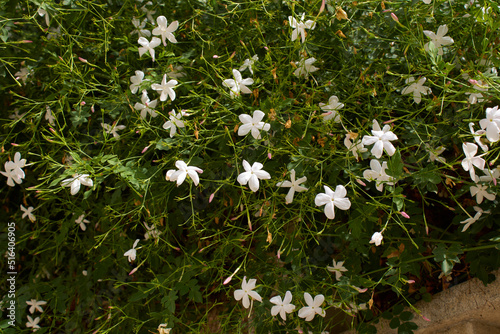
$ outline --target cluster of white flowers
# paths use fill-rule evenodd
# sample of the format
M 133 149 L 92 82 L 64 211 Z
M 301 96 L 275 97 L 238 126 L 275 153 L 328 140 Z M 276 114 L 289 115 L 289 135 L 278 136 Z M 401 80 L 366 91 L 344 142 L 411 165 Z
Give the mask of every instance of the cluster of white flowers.
M 299 310 L 298 315 L 301 318 L 305 318 L 306 321 L 312 321 L 316 314 L 325 317 L 326 313 L 321 307 L 325 299 L 322 294 L 317 295 L 313 298 L 309 293 L 305 292 L 304 295 L 304 299 L 307 305 L 303 307 Z M 242 288 L 234 291 L 234 297 L 237 301 L 242 300 L 243 306 L 248 309 L 252 305 L 254 300 L 262 302 L 262 297 L 254 290 L 256 287 L 256 279 L 249 279 L 247 283 L 246 276 L 242 280 Z M 286 321 L 286 314 L 290 314 L 295 310 L 296 306 L 291 303 L 292 299 L 292 295 L 290 291 L 286 291 L 285 295 L 283 299 L 279 296 L 271 297 L 270 302 L 275 305 L 271 309 L 272 316 L 280 315 L 282 319 Z

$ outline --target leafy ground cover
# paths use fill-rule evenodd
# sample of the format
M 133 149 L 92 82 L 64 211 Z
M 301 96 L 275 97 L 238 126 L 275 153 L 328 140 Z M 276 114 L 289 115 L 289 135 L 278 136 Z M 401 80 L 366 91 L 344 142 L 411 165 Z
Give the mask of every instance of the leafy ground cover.
M 210 333 L 325 333 L 341 323 L 362 333 L 375 333 L 374 323 L 384 316 L 403 334 L 416 329 L 404 307 L 473 276 L 487 283 L 494 279 L 489 273 L 500 266 L 500 230 L 496 200 L 500 130 L 498 59 L 498 5 L 493 1 L 267 1 L 186 0 L 168 1 L 95 1 L 41 1 L 4 1 L 0 8 L 1 68 L 1 195 L 2 235 L 2 286 L 8 292 L 11 272 L 15 272 L 15 296 L 3 294 L 0 327 L 6 333 Z M 9 319 L 11 300 L 15 300 L 15 315 Z

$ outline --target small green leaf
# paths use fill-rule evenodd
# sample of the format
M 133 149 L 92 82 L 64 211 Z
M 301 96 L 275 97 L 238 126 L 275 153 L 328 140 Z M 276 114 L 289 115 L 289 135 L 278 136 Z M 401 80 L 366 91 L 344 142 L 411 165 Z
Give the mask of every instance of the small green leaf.
M 393 318 L 390 322 L 389 325 L 391 329 L 395 329 L 399 327 L 400 323 L 400 321 L 398 317 Z

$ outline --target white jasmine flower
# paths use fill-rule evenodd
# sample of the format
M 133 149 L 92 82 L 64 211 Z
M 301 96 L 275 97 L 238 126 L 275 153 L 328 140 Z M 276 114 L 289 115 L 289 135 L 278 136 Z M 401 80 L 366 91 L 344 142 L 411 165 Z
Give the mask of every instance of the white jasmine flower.
M 448 29 L 447 25 L 441 25 L 438 29 L 436 35 L 435 33 L 431 31 L 425 30 L 423 32 L 427 37 L 431 39 L 431 41 L 438 50 L 438 55 L 443 55 L 443 51 L 442 46 L 450 45 L 454 43 L 454 41 L 451 37 L 447 36 L 445 36 L 448 31 Z M 425 50 L 429 52 L 429 45 L 430 41 L 424 45 Z
M 137 33 L 139 37 L 149 37 L 151 36 L 151 32 L 147 29 L 143 29 L 145 28 L 147 19 L 144 19 L 142 22 L 138 19 L 134 17 L 133 16 L 132 23 L 136 29 L 131 32 L 130 35 Z
M 374 246 L 379 246 L 381 243 L 383 239 L 383 235 L 379 232 L 375 232 L 372 236 L 370 242 L 368 243 L 373 243 L 376 245 Z
M 247 59 L 246 58 L 243 64 L 239 69 L 240 72 L 242 72 L 246 69 L 248 68 L 252 75 L 254 74 L 253 71 L 253 67 L 255 62 L 259 60 L 258 56 L 256 55 L 255 55 L 251 57 L 253 58 Z
M 143 90 L 141 100 L 142 104 L 137 102 L 134 106 L 135 109 L 141 112 L 140 117 L 142 118 L 140 119 L 145 119 L 148 113 L 153 117 L 153 118 L 157 116 L 157 114 L 154 109 L 155 108 L 157 104 L 157 100 L 150 101 L 146 90 Z
M 339 104 L 339 100 L 337 96 L 331 96 L 329 99 L 328 104 L 323 103 L 319 103 L 320 108 L 324 111 L 326 112 L 321 115 L 323 116 L 325 121 L 333 119 L 335 123 L 339 123 L 341 120 L 339 113 L 338 115 L 338 110 L 342 108 L 343 108 L 344 104 L 340 103 Z
M 262 298 L 256 291 L 252 291 L 255 289 L 256 283 L 256 279 L 249 279 L 247 283 L 246 279 L 246 275 L 243 279 L 242 284 L 242 289 L 235 290 L 234 293 L 234 297 L 237 301 L 242 300 L 243 305 L 245 308 L 249 308 L 250 304 L 250 297 L 252 301 L 255 300 L 262 302 Z
M 44 9 L 43 8 L 39 8 L 37 12 L 41 17 L 45 17 L 45 22 L 48 27 L 50 25 L 49 16 L 48 12 Z
M 383 160 L 382 166 L 378 160 L 372 159 L 370 162 L 371 169 L 363 171 L 363 177 L 368 180 L 376 182 L 376 189 L 379 191 L 383 191 L 384 183 L 388 185 L 394 185 L 393 180 L 394 182 L 394 177 L 390 176 L 386 174 L 387 162 Z
M 135 70 L 135 75 L 130 77 L 130 80 L 132 84 L 130 85 L 130 89 L 133 94 L 136 94 L 142 83 L 144 78 L 144 72 L 139 70 Z
M 474 206 L 473 208 L 476 212 L 477 213 L 473 216 L 475 217 L 470 217 L 465 220 L 460 222 L 460 224 L 465 224 L 463 227 L 462 232 L 464 232 L 473 224 L 480 218 L 483 213 L 490 213 L 490 211 L 484 211 L 478 206 Z
M 263 170 L 263 164 L 256 162 L 251 166 L 246 160 L 243 160 L 243 166 L 246 171 L 238 175 L 237 180 L 241 185 L 246 185 L 248 182 L 249 188 L 250 186 L 251 191 L 256 192 L 259 188 L 259 179 L 270 179 L 271 177 L 269 173 Z
M 481 158 L 484 154 L 480 155 L 476 157 L 477 150 L 478 148 L 476 144 L 470 143 L 463 143 L 463 150 L 466 157 L 461 162 L 462 166 L 465 171 L 469 171 L 472 180 L 476 180 L 474 166 L 482 170 L 484 170 L 485 160 Z
M 356 160 L 359 160 L 359 153 L 363 153 L 369 151 L 364 146 L 361 140 L 357 139 L 358 135 L 354 133 L 350 132 L 348 132 L 344 140 L 344 144 L 348 150 L 352 153 Z M 354 141 L 353 143 L 351 140 L 352 138 Z
M 308 189 L 302 186 L 300 186 L 300 184 L 307 181 L 307 177 L 303 177 L 298 179 L 299 180 L 295 180 L 295 170 L 293 169 L 289 172 L 291 172 L 291 181 L 283 181 L 276 184 L 276 186 L 281 187 L 289 187 L 290 189 L 287 194 L 285 198 L 286 202 L 286 204 L 289 204 L 293 202 L 294 194 L 297 190 L 297 192 L 302 192 L 308 190 Z
M 294 62 L 297 67 L 295 71 L 294 70 L 294 75 L 298 77 L 303 77 L 306 79 L 308 78 L 309 74 L 314 72 L 320 69 L 312 65 L 316 60 L 316 59 L 312 57 L 307 59 L 306 59 L 302 56 L 300 61 L 298 62 Z
M 82 230 L 82 231 L 86 231 L 86 225 L 84 224 L 88 224 L 91 222 L 86 219 L 85 218 L 84 220 L 85 216 L 84 214 L 81 214 L 75 221 L 76 224 L 79 225 Z
M 253 84 L 254 80 L 251 78 L 242 79 L 241 73 L 238 70 L 234 69 L 232 71 L 234 79 L 225 79 L 223 82 L 223 86 L 228 87 L 230 90 L 230 94 L 231 98 L 235 98 L 235 97 L 240 95 L 240 91 L 245 94 L 250 94 L 253 92 L 246 86 Z
M 239 115 L 239 119 L 243 124 L 238 129 L 238 136 L 244 136 L 251 132 L 252 136 L 256 139 L 261 139 L 260 130 L 269 131 L 270 129 L 270 124 L 268 123 L 262 122 L 262 120 L 265 115 L 262 111 L 258 110 L 254 110 L 253 117 L 251 117 L 247 114 L 243 114 Z
M 155 52 L 154 48 L 160 45 L 161 41 L 158 37 L 153 37 L 150 43 L 145 37 L 141 37 L 138 39 L 138 43 L 143 46 L 138 48 L 140 58 L 144 53 L 149 52 L 152 58 L 152 59 L 154 63 L 155 57 Z
M 291 41 L 295 41 L 300 34 L 302 43 L 304 43 L 306 34 L 305 29 L 309 29 L 313 30 L 315 27 L 315 22 L 311 20 L 306 20 L 308 21 L 304 22 L 303 23 L 305 14 L 304 12 L 301 17 L 300 21 L 291 16 L 289 16 L 289 20 L 290 26 L 294 29 L 292 32 Z
M 378 121 L 373 120 L 373 128 L 372 132 L 373 136 L 365 135 L 362 140 L 363 145 L 369 145 L 374 144 L 371 152 L 378 160 L 382 155 L 384 149 L 388 155 L 391 156 L 396 152 L 395 147 L 390 142 L 399 139 L 390 129 L 390 125 L 386 124 L 381 131 Z
M 28 322 L 26 323 L 26 327 L 31 328 L 32 328 L 32 331 L 35 332 L 39 329 L 41 328 L 38 324 L 41 318 L 37 317 L 33 320 L 29 315 L 27 316 Z
M 23 213 L 22 216 L 23 220 L 25 217 L 29 217 L 28 218 L 31 222 L 35 222 L 36 221 L 36 217 L 32 214 L 32 212 L 34 209 L 34 207 L 30 206 L 27 208 L 26 208 L 22 205 L 20 205 L 20 208 Z
M 147 240 L 150 238 L 157 240 L 162 232 L 159 231 L 153 223 L 150 228 L 144 221 L 143 223 L 147 231 L 144 235 L 145 240 Z
M 118 140 L 120 137 L 120 136 L 117 132 L 117 131 L 122 130 L 126 128 L 126 126 L 122 125 L 110 125 L 105 123 L 101 123 L 101 125 L 108 134 L 112 134 L 114 138 Z
M 45 120 L 47 120 L 51 126 L 55 124 L 55 118 L 52 114 L 52 112 L 49 106 L 47 104 L 46 107 Z
M 426 161 L 431 162 L 437 161 L 445 164 L 446 160 L 445 158 L 440 156 L 446 149 L 444 146 L 439 146 L 438 148 L 434 149 L 431 148 L 429 144 L 425 143 L 426 150 L 429 154 L 429 159 Z
M 295 305 L 291 304 L 292 296 L 291 292 L 290 291 L 286 291 L 283 301 L 280 296 L 271 297 L 270 302 L 276 305 L 271 308 L 271 316 L 275 316 L 279 313 L 281 317 L 285 322 L 286 320 L 286 314 L 288 313 L 292 313 L 295 309 Z
M 148 1 L 145 5 L 141 7 L 141 11 L 145 13 L 147 17 L 147 18 L 154 26 L 154 20 L 153 16 L 156 12 L 157 11 L 151 10 L 145 7 L 148 5 L 152 5 L 154 4 L 150 1 Z
M 135 261 L 136 257 L 136 251 L 135 247 L 136 247 L 140 240 L 141 239 L 136 239 L 133 245 L 133 247 L 126 252 L 125 251 L 124 256 L 127 256 L 129 262 Z
M 491 201 L 495 200 L 496 195 L 488 192 L 487 193 L 488 186 L 479 184 L 476 184 L 476 186 L 471 186 L 470 189 L 471 196 L 476 196 L 476 203 L 481 204 L 483 200 L 483 198 L 485 198 Z
M 316 195 L 315 200 L 315 206 L 321 206 L 325 205 L 324 212 L 328 219 L 334 219 L 335 215 L 334 208 L 336 207 L 342 210 L 347 210 L 350 208 L 351 204 L 350 200 L 346 196 L 347 192 L 344 186 L 340 185 L 337 185 L 334 193 L 328 186 L 324 186 L 325 193 L 320 193 Z
M 20 184 L 25 177 L 25 172 L 21 169 L 24 168 L 26 164 L 26 159 L 21 159 L 21 155 L 20 152 L 16 152 L 14 156 L 14 161 L 9 161 L 5 162 L 4 166 L 5 168 L 5 172 L 0 172 L 3 175 L 7 177 L 7 185 L 14 187 L 15 183 Z
M 29 310 L 30 314 L 32 314 L 36 311 L 38 311 L 42 313 L 44 312 L 43 308 L 41 306 L 45 305 L 48 303 L 45 301 L 38 301 L 35 299 L 31 299 L 31 301 L 26 301 L 26 304 L 30 306 Z
M 76 195 L 80 189 L 81 185 L 82 184 L 86 186 L 91 187 L 93 186 L 93 181 L 89 178 L 89 174 L 75 174 L 74 173 L 73 178 L 66 179 L 61 182 L 61 186 L 66 187 L 71 187 L 71 192 L 70 190 L 71 195 Z
M 177 187 L 183 183 L 187 176 L 191 178 L 196 187 L 199 183 L 199 178 L 197 173 L 202 174 L 203 170 L 197 167 L 192 166 L 188 166 L 184 161 L 179 160 L 174 164 L 178 169 L 177 171 L 173 170 L 169 170 L 166 176 L 166 180 L 174 182 L 177 181 Z
M 421 94 L 426 95 L 430 94 L 432 92 L 431 88 L 422 85 L 425 83 L 426 79 L 425 77 L 421 77 L 416 83 L 414 77 L 409 77 L 411 78 L 406 79 L 405 83 L 410 85 L 406 87 L 400 92 L 404 95 L 408 94 L 413 93 L 414 102 L 418 104 L 421 102 Z
M 175 91 L 172 89 L 179 83 L 175 80 L 171 80 L 167 81 L 166 82 L 167 76 L 165 73 L 161 83 L 162 84 L 153 84 L 151 85 L 151 89 L 155 90 L 160 93 L 160 101 L 165 101 L 167 100 L 167 96 L 170 97 L 171 101 L 174 101 L 176 97 Z
M 298 315 L 301 318 L 305 318 L 305 321 L 312 321 L 316 314 L 325 317 L 326 313 L 321 307 L 324 301 L 324 296 L 321 294 L 315 296 L 313 301 L 312 297 L 309 293 L 305 292 L 304 297 L 305 301 L 308 306 L 307 307 L 303 307 L 299 310 Z
M 343 265 L 344 261 L 340 261 L 336 262 L 337 261 L 333 260 L 333 267 L 329 266 L 327 266 L 327 270 L 331 272 L 335 273 L 336 280 L 339 281 L 341 277 L 343 272 L 347 272 L 348 271 Z
M 486 131 L 486 135 L 487 139 L 491 142 L 495 142 L 499 140 L 500 136 L 500 111 L 496 105 L 494 108 L 486 108 L 486 119 L 481 119 L 479 123 L 481 128 Z
M 486 152 L 489 150 L 488 146 L 484 144 L 481 140 L 481 136 L 487 133 L 485 130 L 482 130 L 474 131 L 473 125 L 474 127 L 474 123 L 470 122 L 469 124 L 469 128 L 471 133 L 474 137 L 475 142 L 479 145 L 484 152 Z
M 14 120 L 18 120 L 22 118 L 26 113 L 24 113 L 20 115 L 19 113 L 19 109 L 17 108 L 14 109 L 14 114 L 9 115 L 9 118 Z
M 19 71 L 14 74 L 16 80 L 21 80 L 25 86 L 28 76 L 30 73 L 30 72 L 27 67 L 22 67 Z
M 160 324 L 157 329 L 159 333 L 157 334 L 170 334 L 171 328 L 167 328 L 167 324 Z
M 178 29 L 178 25 L 179 25 L 178 21 L 173 21 L 167 28 L 167 20 L 164 16 L 160 16 L 157 18 L 157 22 L 158 26 L 154 28 L 152 32 L 154 36 L 161 35 L 162 41 L 163 41 L 163 45 L 166 46 L 166 39 L 167 39 L 172 43 L 177 43 L 176 39 L 172 33 Z
M 181 117 L 184 116 L 188 116 L 189 114 L 182 110 L 177 114 L 173 109 L 169 114 L 170 114 L 169 119 L 170 117 L 170 120 L 163 124 L 163 128 L 166 130 L 170 129 L 170 137 L 172 138 L 176 133 L 177 126 L 178 127 L 182 128 L 186 126 L 185 125 L 183 121 L 181 121 Z

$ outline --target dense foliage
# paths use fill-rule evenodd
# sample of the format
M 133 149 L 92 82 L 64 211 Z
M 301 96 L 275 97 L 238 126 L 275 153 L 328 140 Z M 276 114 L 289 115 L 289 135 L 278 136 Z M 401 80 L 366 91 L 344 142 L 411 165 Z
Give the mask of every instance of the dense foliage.
M 499 8 L 495 0 L 371 1 L 272 0 L 250 1 L 206 0 L 143 1 L 123 0 L 33 0 L 2 2 L 0 9 L 1 64 L 0 69 L 1 213 L 6 223 L 1 225 L 0 244 L 8 245 L 8 222 L 15 222 L 16 313 L 14 326 L 9 326 L 8 295 L 3 295 L 0 327 L 6 333 L 27 333 L 39 326 L 38 333 L 166 333 L 169 327 L 173 333 L 285 333 L 330 331 L 342 321 L 363 333 L 375 332 L 373 325 L 381 315 L 393 320 L 390 325 L 408 334 L 415 329 L 410 313 L 400 311 L 446 286 L 474 276 L 488 284 L 491 270 L 500 267 L 500 229 L 497 193 L 500 121 L 499 100 Z M 271 310 L 290 290 L 294 306 Z M 2 286 L 7 288 L 9 254 L 2 258 Z

